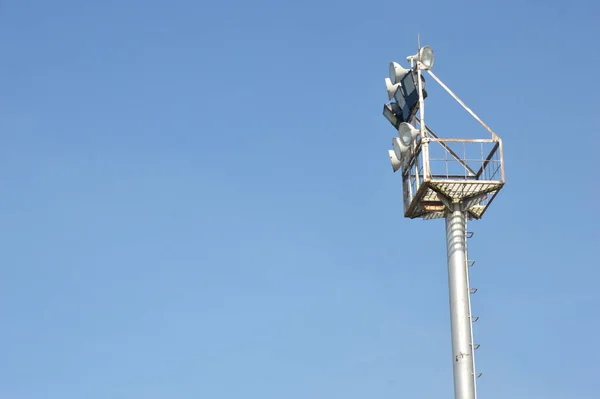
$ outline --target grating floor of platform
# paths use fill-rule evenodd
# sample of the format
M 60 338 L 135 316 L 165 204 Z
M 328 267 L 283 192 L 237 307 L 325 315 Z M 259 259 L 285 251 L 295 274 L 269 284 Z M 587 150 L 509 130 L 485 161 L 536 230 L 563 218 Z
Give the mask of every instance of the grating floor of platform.
M 479 219 L 486 210 L 490 199 L 497 192 L 502 188 L 503 182 L 499 181 L 455 180 L 432 180 L 422 185 L 412 200 L 405 216 L 412 218 L 422 218 L 426 220 L 435 219 L 444 217 L 443 201 L 440 199 L 440 195 L 444 196 L 448 200 L 453 201 L 469 199 L 479 195 L 485 195 L 480 201 L 469 208 L 469 217 Z
M 491 192 L 499 189 L 503 184 L 499 181 L 441 181 L 433 180 L 429 182 L 429 186 L 444 194 L 448 199 L 459 200 L 470 197 Z

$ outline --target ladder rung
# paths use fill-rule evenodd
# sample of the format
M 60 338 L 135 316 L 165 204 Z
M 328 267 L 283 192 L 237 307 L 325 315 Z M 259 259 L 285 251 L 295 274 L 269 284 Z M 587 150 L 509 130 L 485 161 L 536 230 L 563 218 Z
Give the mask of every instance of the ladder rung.
M 476 262 L 475 260 L 467 260 L 468 267 L 473 267 Z
M 470 292 L 471 294 L 475 294 L 478 290 L 477 288 L 470 288 Z
M 466 232 L 466 237 L 468 238 L 472 238 L 474 236 L 474 232 Z
M 481 377 L 483 373 L 482 372 L 478 372 L 477 374 L 476 372 L 476 378 L 477 378 Z
M 476 350 L 480 347 L 480 344 L 472 344 L 473 349 Z
M 471 316 L 471 319 L 473 323 L 477 322 L 479 320 L 479 316 Z

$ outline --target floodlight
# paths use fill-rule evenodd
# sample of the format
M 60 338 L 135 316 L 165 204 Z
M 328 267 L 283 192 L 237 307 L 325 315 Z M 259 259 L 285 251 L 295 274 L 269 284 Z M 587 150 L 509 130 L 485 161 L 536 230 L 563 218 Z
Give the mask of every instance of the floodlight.
M 400 138 L 395 136 L 392 140 L 392 144 L 394 152 L 397 158 L 400 160 L 404 159 L 405 156 L 408 152 L 410 147 L 404 144 Z
M 428 70 L 432 68 L 434 63 L 434 54 L 432 48 L 429 46 L 425 46 L 420 48 L 418 53 L 414 55 L 407 57 L 407 60 L 410 61 L 416 60 L 420 62 L 424 69 Z
M 418 91 L 416 86 L 414 73 L 409 73 L 402 78 L 401 87 L 395 94 L 395 98 L 402 110 L 402 122 L 410 122 L 416 113 L 419 106 L 419 98 Z
M 393 102 L 388 104 L 385 104 L 383 110 L 383 114 L 390 123 L 397 129 L 399 128 L 399 125 L 402 121 L 402 111 L 399 104 Z
M 398 132 L 399 138 L 403 145 L 407 147 L 411 145 L 420 133 L 418 129 L 411 125 L 405 122 L 399 124 Z
M 429 46 L 425 46 L 420 49 L 419 54 L 419 61 L 423 64 L 424 68 L 428 70 L 432 68 L 434 63 L 434 54 L 432 48 Z
M 393 172 L 395 172 L 399 170 L 401 166 L 401 162 L 400 159 L 398 159 L 394 151 L 392 150 L 388 150 L 388 152 L 390 160 L 393 170 Z
M 399 87 L 401 86 L 399 82 L 397 83 L 391 83 L 393 82 L 389 78 L 385 78 L 386 90 L 387 88 L 388 95 L 388 99 L 390 100 L 395 97 L 394 96 Z
M 400 83 L 402 78 L 406 75 L 409 71 L 396 62 L 390 62 L 389 68 L 389 72 L 390 78 L 392 83 Z

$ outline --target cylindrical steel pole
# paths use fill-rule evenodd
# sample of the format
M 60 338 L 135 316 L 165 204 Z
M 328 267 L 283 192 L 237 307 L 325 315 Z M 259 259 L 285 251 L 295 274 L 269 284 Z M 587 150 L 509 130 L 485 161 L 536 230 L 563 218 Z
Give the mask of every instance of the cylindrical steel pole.
M 453 366 L 455 399 L 476 399 L 472 337 L 471 330 L 470 303 L 468 277 L 468 268 L 466 260 L 466 221 L 465 214 L 461 209 L 459 204 L 453 204 L 454 208 L 446 214 L 446 233 L 448 264 L 449 288 Z

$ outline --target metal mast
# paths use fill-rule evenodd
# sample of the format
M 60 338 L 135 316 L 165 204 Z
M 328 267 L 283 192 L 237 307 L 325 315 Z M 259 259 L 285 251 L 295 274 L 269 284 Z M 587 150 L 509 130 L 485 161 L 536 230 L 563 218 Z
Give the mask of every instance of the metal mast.
M 453 209 L 445 215 L 446 227 L 446 235 L 448 266 L 448 274 L 450 306 L 453 365 L 455 398 L 475 399 L 476 395 L 474 360 L 474 349 L 472 339 L 472 333 L 468 268 L 466 256 L 466 216 L 459 203 L 453 205 Z
M 469 267 L 475 263 L 467 258 L 467 237 L 466 224 L 468 219 L 480 219 L 505 183 L 502 140 L 431 71 L 434 59 L 432 47 L 419 45 L 417 54 L 407 57 L 411 69 L 405 69 L 396 62 L 390 63 L 390 78 L 386 78 L 386 86 L 391 103 L 384 105 L 383 114 L 397 131 L 398 135 L 392 139 L 393 150 L 388 151 L 394 172 L 401 170 L 403 186 L 404 216 L 411 219 L 420 218 L 427 220 L 445 218 L 446 234 L 454 389 L 456 399 L 476 399 L 476 379 L 482 374 L 475 371 L 474 352 L 479 345 L 473 343 L 472 323 L 479 319 L 471 314 L 471 295 L 477 291 L 469 285 Z M 440 138 L 424 123 L 424 100 L 427 96 L 422 70 L 426 72 L 438 83 L 472 116 L 492 135 L 489 139 Z

